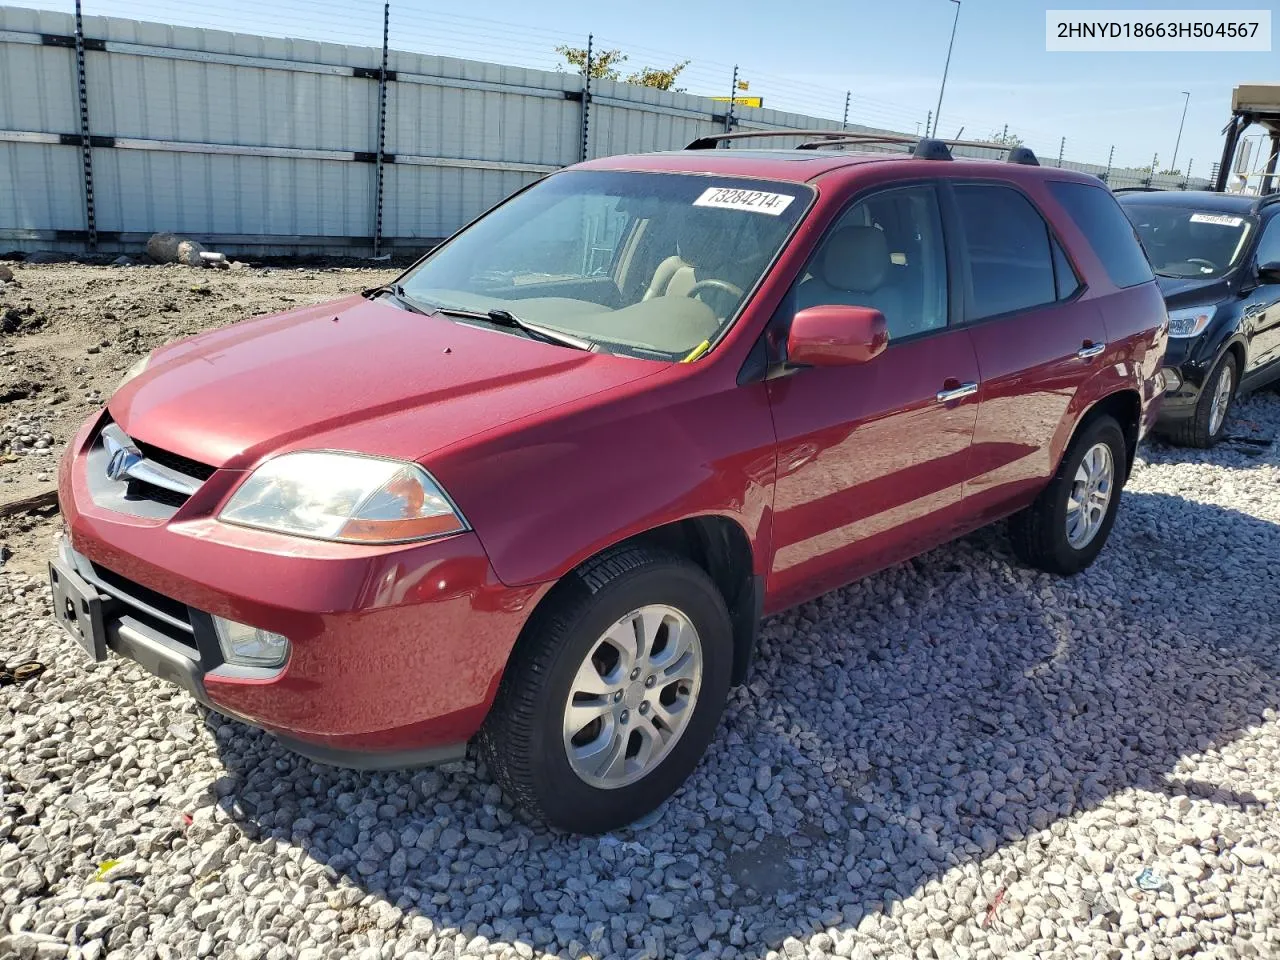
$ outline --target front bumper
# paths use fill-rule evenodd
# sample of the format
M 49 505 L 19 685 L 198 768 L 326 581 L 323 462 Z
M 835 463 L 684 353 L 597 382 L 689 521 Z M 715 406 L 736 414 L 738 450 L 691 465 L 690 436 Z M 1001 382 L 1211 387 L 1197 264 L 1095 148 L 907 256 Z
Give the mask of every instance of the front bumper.
M 1168 423 L 1185 419 L 1194 416 L 1204 382 L 1216 362 L 1216 355 L 1211 355 L 1206 359 L 1201 359 L 1197 348 L 1200 338 L 1184 339 L 1171 338 L 1164 362 L 1164 375 L 1170 382 L 1164 393 L 1159 415 L 1159 423 Z
M 386 768 L 458 757 L 487 714 L 512 646 L 546 585 L 511 589 L 497 578 L 477 537 L 470 532 L 423 544 L 377 547 L 312 541 L 221 524 L 212 517 L 237 478 L 215 473 L 202 491 L 166 521 L 130 515 L 97 505 L 86 480 L 86 453 L 94 428 L 87 423 L 65 455 L 59 471 L 60 503 L 70 539 L 58 558 L 103 598 L 107 648 L 182 686 L 212 708 L 270 731 L 296 751 L 338 765 Z M 282 634 L 290 640 L 289 660 L 277 670 L 226 665 L 212 630 L 211 614 Z

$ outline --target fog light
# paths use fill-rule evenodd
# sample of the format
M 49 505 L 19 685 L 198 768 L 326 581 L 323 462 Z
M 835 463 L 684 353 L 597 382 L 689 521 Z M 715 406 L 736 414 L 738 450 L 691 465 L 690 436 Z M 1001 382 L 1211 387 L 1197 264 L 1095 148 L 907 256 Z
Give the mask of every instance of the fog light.
M 250 666 L 273 667 L 282 665 L 287 657 L 289 649 L 289 640 L 281 635 L 215 616 L 213 620 L 223 656 L 227 663 Z
M 1164 368 L 1160 371 L 1163 379 L 1163 388 L 1166 393 L 1173 392 L 1177 390 L 1181 387 L 1183 382 L 1179 373 L 1174 368 Z

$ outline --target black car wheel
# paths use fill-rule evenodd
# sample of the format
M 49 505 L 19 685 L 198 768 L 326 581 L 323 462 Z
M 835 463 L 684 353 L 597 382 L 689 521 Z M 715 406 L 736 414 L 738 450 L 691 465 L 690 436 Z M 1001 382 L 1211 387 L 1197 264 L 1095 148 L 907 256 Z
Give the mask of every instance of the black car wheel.
M 1100 415 L 1085 424 L 1072 441 L 1054 477 L 1032 505 L 1010 518 L 1009 532 L 1015 555 L 1024 563 L 1052 573 L 1072 575 L 1089 566 L 1104 546 L 1113 525 L 1128 467 L 1127 447 L 1123 432 L 1115 419 L 1107 415 Z
M 538 610 L 512 656 L 478 743 L 487 766 L 505 792 L 528 813 L 559 829 L 591 835 L 624 826 L 656 808 L 679 788 L 698 763 L 714 735 L 729 691 L 733 655 L 732 624 L 719 590 L 700 567 L 678 555 L 644 546 L 605 553 L 569 576 Z
M 1234 353 L 1229 351 L 1222 356 L 1205 381 L 1192 417 L 1176 422 L 1164 430 L 1170 441 L 1177 445 L 1200 448 L 1209 448 L 1216 444 L 1223 434 L 1228 414 L 1235 397 L 1239 380 L 1238 362 Z

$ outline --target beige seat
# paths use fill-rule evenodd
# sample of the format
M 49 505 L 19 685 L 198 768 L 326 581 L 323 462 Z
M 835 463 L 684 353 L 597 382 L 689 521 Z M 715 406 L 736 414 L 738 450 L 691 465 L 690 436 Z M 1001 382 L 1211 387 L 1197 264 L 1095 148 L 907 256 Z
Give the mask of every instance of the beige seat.
M 653 278 L 642 299 L 649 300 L 659 296 L 687 296 L 697 280 L 695 268 L 686 262 L 678 255 L 673 255 L 662 261 L 656 269 Z

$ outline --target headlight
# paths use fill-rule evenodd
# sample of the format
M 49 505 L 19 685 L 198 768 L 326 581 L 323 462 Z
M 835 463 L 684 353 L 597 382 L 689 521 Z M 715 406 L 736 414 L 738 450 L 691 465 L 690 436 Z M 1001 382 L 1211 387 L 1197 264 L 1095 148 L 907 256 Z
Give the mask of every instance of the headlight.
M 240 486 L 219 515 L 224 522 L 325 540 L 370 543 L 393 543 L 434 538 L 467 530 L 468 525 L 444 492 L 424 470 L 416 464 L 346 453 L 307 451 L 282 455 L 264 463 Z
M 1169 312 L 1169 336 L 1175 338 L 1192 338 L 1202 333 L 1212 319 L 1216 311 L 1216 306 L 1207 306 L 1174 310 Z
M 127 384 L 146 370 L 151 359 L 151 355 L 147 354 L 128 368 L 123 377 L 116 387 L 117 392 Z

